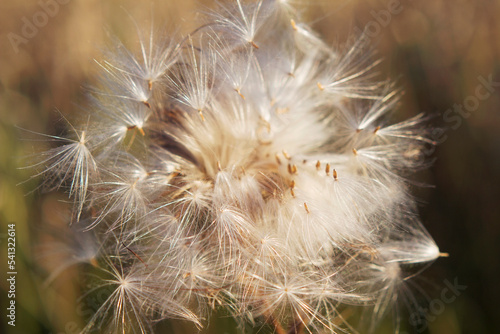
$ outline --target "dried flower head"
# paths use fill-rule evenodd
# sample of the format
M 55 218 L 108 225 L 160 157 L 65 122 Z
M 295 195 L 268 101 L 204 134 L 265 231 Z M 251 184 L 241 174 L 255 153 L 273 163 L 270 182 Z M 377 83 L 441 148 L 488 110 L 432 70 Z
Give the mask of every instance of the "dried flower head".
M 377 64 L 368 58 L 365 46 L 360 41 L 345 51 L 331 49 L 298 18 L 289 1 L 262 0 L 246 4 L 239 0 L 222 6 L 198 29 L 186 38 L 156 41 L 153 36 L 143 38 L 138 58 L 121 45 L 99 64 L 103 71 L 101 85 L 92 92 L 93 107 L 87 123 L 65 145 L 48 152 L 46 172 L 54 176 L 61 185 L 67 185 L 76 205 L 76 224 L 84 225 L 99 246 L 92 261 L 103 273 L 101 285 L 110 289 L 108 297 L 84 330 L 89 331 L 95 326 L 109 326 L 109 332 L 150 332 L 155 322 L 166 318 L 187 319 L 201 327 L 213 308 L 225 307 L 239 320 L 252 322 L 260 316 L 278 333 L 354 331 L 347 314 L 352 307 L 371 309 L 370 328 L 374 327 L 389 307 L 407 277 L 404 268 L 435 260 L 441 253 L 416 216 L 415 204 L 408 188 L 410 173 L 425 166 L 420 150 L 427 142 L 420 115 L 399 124 L 387 125 L 386 114 L 394 109 L 399 94 L 386 82 L 375 82 L 372 69 Z

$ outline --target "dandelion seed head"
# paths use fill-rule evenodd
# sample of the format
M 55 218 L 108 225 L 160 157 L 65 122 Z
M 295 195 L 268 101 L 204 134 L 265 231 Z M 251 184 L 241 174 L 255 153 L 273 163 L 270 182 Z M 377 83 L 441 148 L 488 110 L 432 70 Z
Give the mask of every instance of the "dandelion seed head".
M 369 57 L 368 47 L 360 41 L 343 51 L 330 47 L 299 18 L 292 1 L 263 0 L 223 3 L 197 29 L 183 38 L 172 36 L 162 39 L 156 34 L 139 32 L 139 50 L 135 54 L 119 42 L 98 63 L 103 75 L 98 87 L 92 90 L 88 124 L 81 130 L 74 130 L 73 139 L 49 137 L 65 143 L 45 153 L 44 173 L 55 176 L 57 187 L 67 185 L 70 196 L 74 197 L 78 220 L 95 239 L 101 251 L 92 253 L 103 274 L 101 285 L 114 287 L 87 326 L 87 331 L 106 322 L 113 331 L 127 332 L 151 330 L 156 322 L 169 318 L 190 320 L 200 327 L 213 310 L 224 306 L 238 320 L 261 318 L 278 332 L 304 331 L 337 333 L 353 330 L 354 325 L 341 315 L 359 306 L 370 310 L 370 329 L 396 301 L 401 288 L 415 273 L 406 273 L 407 269 L 432 262 L 443 255 L 418 219 L 415 200 L 408 191 L 412 172 L 427 166 L 422 156 L 423 145 L 432 143 L 422 125 L 426 119 L 422 114 L 391 126 L 388 116 L 398 105 L 398 91 L 392 84 L 376 79 L 376 62 Z

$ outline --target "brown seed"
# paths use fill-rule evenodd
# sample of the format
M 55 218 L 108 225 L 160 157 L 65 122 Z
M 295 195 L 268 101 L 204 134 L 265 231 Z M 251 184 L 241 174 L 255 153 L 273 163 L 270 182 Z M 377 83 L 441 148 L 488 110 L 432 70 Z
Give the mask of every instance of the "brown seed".
M 203 122 L 204 120 L 205 122 L 205 119 L 203 115 L 202 110 L 198 110 L 198 112 Z
M 304 203 L 304 207 L 307 213 L 308 213 L 309 215 L 310 211 L 306 203 Z
M 240 96 L 244 101 L 245 99 L 245 97 L 241 92 L 240 88 L 236 88 L 235 90 Z

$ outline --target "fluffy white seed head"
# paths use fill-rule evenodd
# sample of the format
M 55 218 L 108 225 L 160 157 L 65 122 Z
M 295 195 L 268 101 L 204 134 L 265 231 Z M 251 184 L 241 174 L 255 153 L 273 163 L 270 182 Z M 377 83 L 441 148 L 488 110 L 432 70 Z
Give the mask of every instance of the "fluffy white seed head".
M 298 18 L 289 1 L 264 0 L 246 3 L 239 1 L 222 5 L 199 29 L 181 40 L 145 38 L 140 34 L 141 46 L 137 56 L 120 45 L 99 63 L 104 74 L 100 86 L 93 92 L 93 107 L 85 130 L 75 132 L 76 138 L 65 145 L 47 152 L 46 171 L 69 184 L 69 192 L 76 200 L 76 211 L 87 219 L 77 222 L 96 236 L 102 250 L 96 258 L 106 277 L 103 284 L 113 286 L 109 297 L 89 323 L 89 330 L 101 320 L 120 332 L 147 331 L 153 322 L 165 318 L 189 319 L 201 326 L 212 308 L 226 307 L 239 319 L 262 317 L 279 331 L 285 332 L 284 325 L 314 331 L 341 332 L 352 327 L 342 312 L 353 306 L 372 305 L 373 324 L 389 308 L 406 277 L 400 268 L 430 262 L 442 255 L 416 216 L 414 200 L 407 191 L 411 172 L 426 165 L 421 158 L 422 145 L 431 143 L 422 127 L 423 115 L 389 126 L 387 116 L 397 105 L 397 91 L 388 83 L 374 81 L 374 62 L 369 59 L 361 42 L 344 52 L 330 48 Z M 138 327 L 128 326 L 134 320 Z

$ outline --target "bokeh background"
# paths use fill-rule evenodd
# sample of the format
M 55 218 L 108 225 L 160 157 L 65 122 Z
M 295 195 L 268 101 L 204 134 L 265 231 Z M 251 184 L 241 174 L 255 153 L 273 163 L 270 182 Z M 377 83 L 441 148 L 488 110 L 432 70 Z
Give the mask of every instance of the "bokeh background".
M 323 0 L 315 1 L 297 0 L 304 21 L 309 22 L 331 44 L 340 46 L 354 34 L 360 34 L 366 26 L 365 34 L 383 61 L 379 68 L 381 78 L 391 77 L 405 91 L 394 119 L 404 119 L 422 112 L 434 115 L 432 125 L 441 130 L 433 135 L 440 143 L 435 150 L 429 149 L 429 159 L 434 160 L 433 167 L 417 176 L 432 187 L 415 187 L 424 224 L 443 251 L 450 254 L 450 258 L 441 258 L 422 274 L 415 293 L 429 310 L 416 321 L 402 314 L 403 329 L 410 333 L 456 334 L 461 333 L 498 333 L 500 314 L 500 23 L 500 0 Z M 130 15 L 140 25 L 149 26 L 152 19 L 159 29 L 186 33 L 197 27 L 197 11 L 215 7 L 215 1 L 59 0 L 59 8 L 44 24 L 19 44 L 12 43 L 13 33 L 21 37 L 26 20 L 41 19 L 42 6 L 35 0 L 0 1 L 0 288 L 1 302 L 0 333 L 77 333 L 83 324 L 77 313 L 82 313 L 82 280 L 76 269 L 65 270 L 51 285 L 43 285 L 52 267 L 63 259 L 57 254 L 47 251 L 63 233 L 69 217 L 69 207 L 63 194 L 38 192 L 39 179 L 30 180 L 31 170 L 18 168 L 30 162 L 29 157 L 47 145 L 35 141 L 41 138 L 25 130 L 56 135 L 63 130 L 62 114 L 71 119 L 81 114 L 85 105 L 84 86 L 93 83 L 98 68 L 93 59 L 101 58 L 101 52 L 114 35 L 133 46 L 138 39 Z M 17 311 L 15 328 L 6 325 L 6 223 L 15 223 L 17 235 Z M 213 320 L 205 333 L 238 333 L 230 319 Z M 448 282 L 465 286 L 453 301 L 444 301 L 442 293 Z M 178 324 L 165 325 L 164 332 L 192 333 L 194 329 Z M 464 104 L 472 111 L 456 112 L 452 110 Z M 490 87 L 484 87 L 484 80 L 499 83 Z M 379 333 L 387 333 L 383 326 Z

